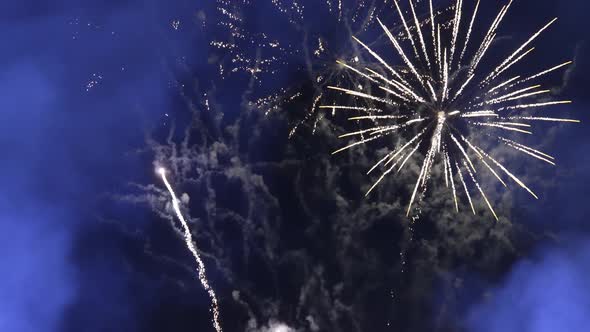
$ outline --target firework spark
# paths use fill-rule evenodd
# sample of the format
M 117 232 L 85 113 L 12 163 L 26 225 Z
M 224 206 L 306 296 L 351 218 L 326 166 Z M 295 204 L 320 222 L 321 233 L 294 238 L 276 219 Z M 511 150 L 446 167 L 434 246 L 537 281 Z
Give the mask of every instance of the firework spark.
M 172 205 L 177 217 L 181 223 L 184 231 L 184 239 L 187 247 L 192 254 L 197 264 L 197 270 L 199 279 L 203 287 L 207 292 L 211 300 L 211 308 L 213 312 L 213 326 L 217 332 L 221 332 L 222 330 L 219 320 L 220 311 L 216 294 L 209 284 L 206 275 L 205 266 L 194 243 L 190 229 L 180 210 L 180 203 L 176 196 L 176 195 L 166 177 L 166 170 L 163 168 L 159 168 L 158 172 L 171 196 L 172 201 Z
M 550 89 L 541 89 L 541 84 L 522 85 L 573 63 L 569 61 L 529 76 L 513 75 L 509 77 L 504 76 L 535 49 L 528 46 L 558 19 L 553 19 L 539 29 L 506 58 L 498 61 L 499 65 L 486 72 L 479 67 L 495 40 L 500 26 L 514 0 L 510 0 L 500 10 L 470 59 L 468 53 L 480 4 L 477 0 L 471 15 L 464 15 L 464 0 L 456 0 L 452 17 L 446 25 L 429 0 L 429 33 L 422 33 L 424 23 L 419 21 L 414 0 L 409 0 L 409 17 L 405 17 L 398 0 L 393 0 L 405 32 L 395 34 L 377 17 L 377 22 L 400 57 L 404 66 L 395 66 L 385 61 L 379 52 L 356 37 L 352 38 L 377 61 L 376 66 L 383 66 L 381 70 L 358 67 L 338 61 L 345 69 L 378 86 L 377 93 L 334 86 L 328 88 L 355 98 L 361 98 L 368 104 L 375 103 L 383 106 L 351 107 L 344 105 L 323 105 L 319 107 L 359 112 L 361 116 L 351 116 L 348 120 L 357 120 L 359 124 L 373 121 L 374 127 L 344 133 L 340 138 L 360 136 L 359 139 L 334 152 L 338 153 L 398 133 L 415 133 L 404 146 L 387 154 L 369 170 L 368 174 L 380 167 L 384 167 L 381 175 L 368 191 L 367 196 L 395 169 L 399 172 L 409 159 L 423 152 L 424 158 L 407 210 L 407 215 L 411 214 L 413 205 L 426 193 L 433 167 L 439 161 L 443 167 L 446 187 L 451 190 L 458 212 L 457 183 L 462 187 L 472 212 L 477 214 L 467 182 L 470 178 L 496 221 L 498 217 L 477 178 L 479 166 L 493 175 L 503 186 L 508 187 L 501 175 L 505 175 L 536 198 L 536 194 L 501 163 L 466 138 L 469 134 L 496 137 L 498 141 L 518 152 L 555 166 L 555 158 L 545 153 L 494 133 L 533 134 L 533 123 L 546 122 L 580 122 L 574 119 L 552 117 L 508 114 L 508 111 L 524 110 L 571 103 L 571 101 L 550 101 L 538 99 L 550 93 Z M 406 53 L 401 40 L 409 41 L 412 50 Z M 460 21 L 467 16 L 467 22 Z

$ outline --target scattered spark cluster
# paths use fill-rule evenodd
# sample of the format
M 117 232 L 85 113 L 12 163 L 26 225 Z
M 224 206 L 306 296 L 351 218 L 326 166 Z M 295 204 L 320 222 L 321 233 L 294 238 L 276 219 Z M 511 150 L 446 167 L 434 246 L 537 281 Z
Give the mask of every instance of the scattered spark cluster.
M 88 92 L 92 89 L 99 85 L 103 79 L 103 77 L 101 74 L 93 73 L 91 76 L 90 80 L 86 83 L 85 88 L 86 92 Z
M 197 264 L 197 270 L 199 279 L 203 287 L 207 292 L 211 300 L 211 308 L 213 312 L 213 326 L 217 332 L 221 332 L 222 330 L 219 320 L 220 311 L 216 294 L 209 284 L 208 279 L 207 281 L 205 266 L 197 250 L 189 227 L 180 210 L 180 204 L 174 191 L 167 179 L 166 174 L 166 170 L 160 167 L 157 171 L 161 177 L 165 185 L 171 196 L 173 209 L 182 225 L 184 232 L 184 237 L 186 245 L 192 254 Z
M 531 135 L 534 122 L 579 122 L 578 120 L 543 116 L 531 116 L 514 112 L 525 110 L 535 110 L 554 105 L 567 104 L 572 101 L 550 101 L 543 99 L 550 91 L 533 82 L 545 75 L 569 65 L 571 60 L 529 76 L 509 74 L 513 68 L 535 49 L 529 45 L 558 19 L 553 19 L 538 30 L 506 58 L 497 61 L 498 65 L 490 71 L 481 70 L 482 61 L 496 41 L 500 25 L 511 7 L 513 0 L 502 7 L 473 53 L 469 49 L 480 4 L 478 0 L 469 16 L 464 10 L 463 0 L 457 0 L 452 11 L 453 17 L 446 23 L 433 8 L 432 0 L 429 0 L 429 17 L 424 21 L 419 20 L 414 0 L 409 0 L 409 14 L 404 14 L 398 1 L 394 0 L 395 6 L 403 27 L 402 33 L 393 33 L 379 18 L 375 19 L 402 61 L 402 67 L 386 62 L 372 47 L 355 37 L 355 41 L 377 62 L 377 66 L 364 66 L 355 62 L 337 61 L 343 68 L 364 79 L 367 84 L 353 87 L 327 86 L 331 90 L 349 96 L 349 101 L 365 100 L 368 106 L 324 105 L 318 107 L 337 111 L 358 113 L 348 119 L 359 124 L 363 129 L 347 132 L 339 137 L 347 139 L 354 136 L 357 140 L 334 152 L 336 154 L 399 133 L 412 135 L 405 145 L 391 150 L 370 169 L 367 175 L 382 167 L 382 174 L 368 191 L 367 196 L 389 175 L 400 172 L 410 159 L 422 152 L 424 157 L 407 209 L 407 215 L 411 215 L 413 204 L 423 198 L 437 162 L 444 171 L 444 182 L 454 198 L 455 210 L 459 209 L 458 192 L 463 190 L 473 213 L 476 213 L 472 196 L 475 191 L 480 194 L 493 216 L 498 217 L 477 178 L 483 172 L 489 172 L 506 188 L 506 176 L 537 199 L 536 194 L 504 165 L 472 140 L 471 136 L 490 138 L 518 152 L 555 166 L 555 157 L 503 136 L 508 134 Z M 405 48 L 401 41 L 405 39 L 410 46 Z M 372 90 L 366 86 L 379 88 Z
M 359 30 L 366 29 L 368 25 L 378 14 L 392 9 L 392 5 L 389 1 L 359 0 L 244 0 L 240 1 L 216 0 L 216 9 L 220 18 L 217 25 L 227 32 L 211 41 L 210 45 L 222 53 L 227 60 L 219 63 L 219 74 L 223 77 L 232 73 L 247 73 L 256 77 L 261 74 L 267 74 L 274 75 L 284 71 L 285 66 L 292 65 L 286 58 L 313 56 L 319 59 L 327 51 L 326 38 L 322 33 L 308 29 L 308 16 L 319 12 L 328 15 L 325 19 L 340 25 L 336 28 Z M 271 29 L 263 29 L 254 32 L 248 22 L 253 19 L 248 15 L 257 16 L 263 12 L 277 22 Z M 291 38 L 284 38 L 291 31 L 307 39 L 305 43 Z
M 276 73 L 277 65 L 285 65 L 283 56 L 290 53 L 294 52 L 290 45 L 284 45 L 264 32 L 256 33 L 252 33 L 244 25 L 244 18 L 242 13 L 244 7 L 253 6 L 248 0 L 239 2 L 227 0 L 217 0 L 217 8 L 220 18 L 219 23 L 228 33 L 226 37 L 211 41 L 210 45 L 214 48 L 227 54 L 229 60 L 220 62 L 218 66 L 219 73 L 223 78 L 229 73 L 233 73 L 244 72 L 256 77 L 256 75 L 264 72 L 272 74 Z M 272 4 L 283 14 L 287 11 L 281 1 L 271 0 Z M 246 52 L 254 49 L 257 54 L 251 55 Z

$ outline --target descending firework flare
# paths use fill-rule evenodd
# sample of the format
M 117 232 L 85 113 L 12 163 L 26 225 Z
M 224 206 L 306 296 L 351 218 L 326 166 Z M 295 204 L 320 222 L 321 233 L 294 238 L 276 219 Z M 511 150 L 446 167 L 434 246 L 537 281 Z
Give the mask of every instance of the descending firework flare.
M 444 19 L 433 7 L 432 0 L 427 1 L 429 16 L 424 20 L 419 20 L 415 1 L 409 0 L 409 9 L 404 13 L 398 0 L 393 0 L 403 27 L 400 33 L 390 30 L 379 18 L 375 19 L 391 45 L 403 62 L 403 66 L 395 66 L 388 62 L 370 45 L 353 36 L 357 44 L 375 59 L 376 65 L 364 66 L 339 60 L 342 67 L 365 80 L 366 85 L 342 86 L 327 86 L 331 90 L 350 97 L 349 101 L 365 100 L 367 107 L 331 104 L 319 107 L 335 111 L 358 113 L 348 119 L 364 127 L 344 134 L 340 138 L 357 138 L 353 142 L 334 152 L 335 154 L 394 135 L 412 135 L 407 144 L 390 151 L 369 170 L 368 174 L 382 167 L 382 174 L 369 190 L 367 196 L 389 173 L 401 171 L 408 160 L 421 151 L 424 155 L 417 179 L 412 191 L 406 215 L 411 215 L 413 205 L 425 195 L 435 164 L 440 165 L 444 172 L 444 182 L 452 194 L 458 212 L 458 193 L 463 190 L 472 211 L 476 213 L 472 198 L 473 194 L 481 195 L 492 215 L 499 219 L 477 178 L 480 173 L 489 173 L 506 187 L 503 177 L 508 178 L 536 198 L 536 194 L 504 165 L 479 146 L 472 136 L 489 138 L 527 156 L 555 166 L 555 157 L 505 137 L 509 134 L 531 135 L 534 122 L 579 122 L 578 120 L 514 113 L 529 109 L 536 110 L 544 107 L 570 103 L 570 101 L 551 101 L 543 98 L 551 91 L 534 82 L 539 78 L 572 63 L 566 62 L 529 76 L 509 74 L 514 67 L 533 51 L 530 44 L 558 19 L 553 19 L 543 26 L 508 56 L 497 61 L 497 66 L 491 70 L 482 70 L 480 65 L 496 39 L 499 27 L 512 5 L 512 0 L 502 7 L 478 45 L 472 43 L 472 36 L 480 5 L 480 0 L 469 13 L 464 12 L 463 0 L 457 0 L 452 10 L 452 18 Z
M 204 264 L 200 256 L 194 243 L 190 228 L 187 223 L 180 210 L 180 203 L 166 176 L 166 170 L 163 168 L 159 168 L 158 172 L 171 196 L 172 201 L 172 205 L 177 217 L 181 223 L 184 231 L 184 236 L 185 244 L 192 254 L 197 264 L 197 270 L 199 279 L 203 287 L 207 292 L 211 300 L 211 305 L 213 313 L 213 326 L 217 332 L 221 332 L 222 330 L 219 320 L 219 307 L 217 297 L 214 291 L 211 287 L 206 277 L 206 273 Z

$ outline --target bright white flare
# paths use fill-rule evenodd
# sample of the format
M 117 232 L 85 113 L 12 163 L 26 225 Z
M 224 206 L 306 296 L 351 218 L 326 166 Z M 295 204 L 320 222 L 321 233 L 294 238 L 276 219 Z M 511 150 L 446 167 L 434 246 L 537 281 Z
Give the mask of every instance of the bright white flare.
M 194 243 L 190 229 L 180 210 L 180 203 L 176 196 L 176 195 L 166 177 L 166 169 L 162 168 L 158 168 L 157 171 L 160 175 L 165 185 L 171 196 L 172 201 L 172 205 L 177 217 L 181 223 L 184 231 L 184 238 L 186 246 L 192 254 L 197 264 L 197 268 L 198 276 L 202 286 L 207 292 L 211 300 L 211 307 L 213 314 L 212 322 L 214 327 L 217 332 L 221 332 L 222 330 L 219 320 L 220 312 L 217 297 L 214 291 L 209 284 L 208 279 L 207 281 L 205 266 Z
M 508 187 L 501 174 L 505 175 L 536 198 L 534 192 L 502 164 L 465 137 L 469 133 L 461 133 L 466 128 L 471 128 L 471 134 L 482 138 L 497 137 L 498 141 L 518 152 L 555 166 L 555 159 L 547 154 L 497 134 L 533 134 L 532 124 L 542 122 L 580 122 L 574 119 L 524 114 L 519 115 L 512 112 L 572 103 L 569 101 L 546 101 L 552 90 L 540 90 L 541 84 L 522 85 L 573 63 L 569 61 L 529 76 L 517 75 L 504 76 L 515 69 L 535 48 L 528 46 L 558 19 L 553 19 L 542 27 L 491 70 L 485 71 L 480 68 L 486 55 L 493 46 L 501 24 L 513 3 L 509 0 L 500 10 L 478 45 L 473 45 L 472 56 L 468 58 L 470 42 L 474 39 L 474 26 L 481 0 L 476 1 L 471 14 L 463 15 L 466 5 L 463 0 L 455 0 L 453 15 L 446 24 L 441 12 L 435 12 L 431 0 L 428 1 L 428 18 L 425 23 L 418 20 L 416 1 L 408 0 L 408 10 L 402 10 L 399 0 L 393 0 L 404 29 L 402 33 L 394 33 L 378 17 L 376 20 L 405 66 L 392 66 L 375 50 L 356 37 L 352 38 L 378 62 L 371 68 L 355 67 L 339 60 L 339 64 L 377 86 L 377 89 L 363 89 L 363 92 L 335 86 L 327 87 L 364 101 L 369 106 L 325 106 L 320 107 L 362 112 L 360 116 L 350 116 L 348 120 L 356 120 L 359 125 L 373 122 L 372 126 L 342 134 L 340 138 L 360 136 L 358 140 L 334 152 L 338 153 L 396 133 L 414 133 L 405 145 L 388 153 L 369 170 L 368 175 L 381 166 L 384 172 L 365 194 L 369 195 L 397 166 L 400 172 L 411 157 L 423 154 L 424 158 L 409 203 L 407 214 L 411 213 L 413 204 L 425 195 L 433 167 L 438 160 L 443 168 L 446 187 L 450 187 L 458 212 L 457 181 L 463 188 L 473 214 L 477 212 L 466 179 L 470 178 L 494 218 L 498 217 L 476 176 L 481 165 L 504 186 Z M 403 41 L 408 41 L 412 50 L 408 52 L 404 50 Z M 423 27 L 430 31 L 423 34 Z M 461 31 L 464 24 L 466 32 Z M 389 72 L 390 78 L 383 74 Z

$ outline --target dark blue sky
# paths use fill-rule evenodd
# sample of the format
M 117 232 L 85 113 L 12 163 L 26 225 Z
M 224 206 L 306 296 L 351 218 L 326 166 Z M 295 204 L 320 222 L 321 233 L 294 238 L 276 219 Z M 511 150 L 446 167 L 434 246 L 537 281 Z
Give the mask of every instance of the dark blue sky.
M 152 163 L 135 156 L 132 152 L 144 146 L 144 132 L 164 124 L 167 112 L 174 117 L 176 103 L 171 72 L 166 64 L 172 59 L 184 59 L 193 74 L 205 82 L 215 69 L 207 64 L 208 39 L 194 22 L 193 13 L 211 4 L 154 0 L 150 1 L 25 1 L 0 3 L 0 106 L 1 114 L 0 147 L 6 152 L 0 177 L 0 214 L 2 229 L 0 233 L 0 330 L 15 332 L 49 332 L 77 330 L 83 325 L 89 327 L 83 331 L 141 331 L 141 309 L 133 308 L 138 302 L 156 300 L 162 295 L 145 293 L 149 288 L 149 281 L 131 279 L 126 268 L 126 260 L 119 257 L 126 250 L 141 252 L 141 248 L 127 248 L 122 240 L 97 231 L 102 195 L 124 190 L 126 181 L 151 181 Z M 516 31 L 519 38 L 555 15 L 561 19 L 537 44 L 539 52 L 531 67 L 536 68 L 576 57 L 577 62 L 563 94 L 576 102 L 563 110 L 583 120 L 583 124 L 565 127 L 548 145 L 558 158 L 560 169 L 548 173 L 556 178 L 555 184 L 546 188 L 541 201 L 532 202 L 525 197 L 517 197 L 522 203 L 518 222 L 538 231 L 546 229 L 563 235 L 566 243 L 574 233 L 578 250 L 588 253 L 590 207 L 588 198 L 590 136 L 588 132 L 590 99 L 587 90 L 590 71 L 588 38 L 590 2 L 583 0 L 517 0 L 504 31 Z M 529 295 L 541 304 L 551 300 L 551 292 L 541 296 L 537 292 L 552 285 L 543 275 L 547 270 L 562 269 L 563 273 L 546 274 L 546 278 L 557 279 L 561 295 L 579 291 L 578 273 L 588 273 L 588 254 L 540 248 L 540 262 L 520 265 L 506 279 L 506 285 L 500 292 L 513 292 L 530 270 L 537 274 L 532 281 L 538 286 Z M 589 305 L 588 298 L 572 297 L 556 304 L 569 308 Z M 141 211 L 124 211 L 127 221 L 141 228 L 143 215 Z M 484 306 L 481 311 L 508 320 L 511 313 Z M 480 331 L 559 331 L 555 328 L 506 329 L 501 328 Z M 181 32 L 173 31 L 169 24 L 176 19 L 182 20 Z M 239 96 L 230 94 L 229 103 L 239 103 Z M 543 312 L 542 325 L 550 314 Z
M 83 4 L 67 1 L 53 3 L 26 1 L 22 2 L 3 2 L 0 6 L 2 51 L 0 55 L 0 106 L 3 116 L 0 145 L 7 154 L 4 159 L 0 205 L 2 213 L 0 297 L 0 329 L 4 331 L 61 331 L 65 309 L 83 297 L 94 298 L 84 309 L 87 323 L 108 321 L 123 311 L 110 309 L 119 301 L 127 302 L 127 291 L 121 283 L 124 279 L 122 271 L 114 258 L 102 259 L 101 252 L 109 252 L 108 248 L 86 247 L 80 237 L 97 222 L 96 202 L 102 193 L 113 191 L 144 167 L 124 155 L 143 141 L 143 123 L 166 110 L 166 81 L 159 67 L 157 48 L 159 44 L 150 30 L 155 28 L 154 18 L 142 2 L 99 2 Z M 96 261 L 86 265 L 76 260 L 77 251 L 88 249 L 91 253 L 82 257 Z M 117 256 L 116 248 L 111 254 Z

